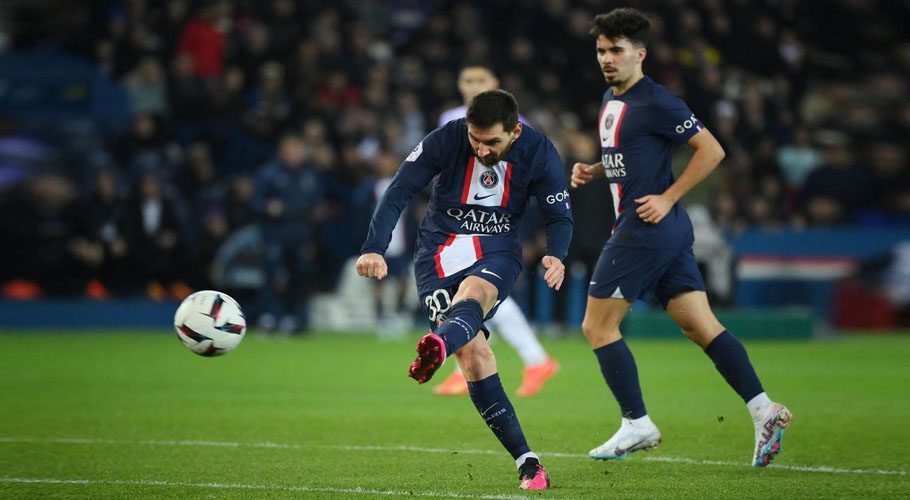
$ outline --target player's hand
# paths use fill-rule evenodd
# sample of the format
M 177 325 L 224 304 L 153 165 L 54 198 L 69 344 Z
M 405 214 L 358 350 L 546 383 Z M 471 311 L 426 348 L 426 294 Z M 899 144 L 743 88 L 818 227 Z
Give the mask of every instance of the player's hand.
M 576 188 L 589 182 L 594 178 L 595 172 L 594 166 L 582 163 L 576 163 L 573 166 L 570 182 L 571 188 Z
M 360 276 L 371 278 L 375 278 L 379 280 L 383 279 L 388 273 L 388 268 L 383 256 L 377 253 L 365 253 L 358 258 L 355 265 L 357 272 Z
M 560 290 L 562 284 L 565 276 L 565 267 L 561 260 L 552 256 L 544 256 L 541 261 L 542 265 L 546 270 L 544 277 L 548 287 Z
M 672 207 L 674 203 L 670 198 L 662 194 L 658 195 L 647 195 L 633 200 L 640 205 L 636 211 L 640 218 L 644 221 L 651 224 L 657 224 L 663 219 Z

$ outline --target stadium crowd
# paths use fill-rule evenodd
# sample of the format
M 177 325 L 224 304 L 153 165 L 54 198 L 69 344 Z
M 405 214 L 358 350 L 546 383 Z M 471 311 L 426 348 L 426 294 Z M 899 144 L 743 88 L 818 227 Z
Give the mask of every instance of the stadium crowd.
M 88 2 L 38 2 L 18 7 L 21 23 L 6 26 L 5 52 L 51 49 L 91 60 L 97 72 L 120 85 L 127 97 L 130 121 L 123 129 L 99 132 L 93 141 L 72 141 L 34 127 L 25 130 L 0 110 L 0 156 L 6 173 L 2 185 L 2 283 L 5 297 L 84 294 L 94 297 L 145 294 L 157 299 L 185 296 L 190 290 L 212 287 L 210 266 L 223 243 L 238 230 L 256 222 L 274 229 L 272 265 L 292 262 L 313 286 L 331 290 L 344 260 L 358 252 L 379 172 L 400 161 L 435 124 L 441 111 L 461 104 L 455 81 L 464 61 L 486 61 L 497 71 L 502 87 L 517 95 L 523 115 L 555 143 L 567 164 L 597 161 L 596 116 L 605 85 L 596 64 L 589 22 L 605 5 L 592 0 L 486 1 L 371 0 L 239 0 L 193 1 L 99 0 Z M 731 235 L 749 228 L 910 224 L 910 168 L 908 164 L 910 48 L 899 20 L 908 14 L 900 2 L 843 0 L 624 1 L 653 15 L 653 38 L 644 67 L 647 74 L 679 94 L 722 143 L 729 154 L 718 170 L 684 201 L 708 207 L 714 226 Z M 612 224 L 606 185 L 591 185 L 572 194 L 577 226 L 570 258 L 593 263 Z M 527 262 L 537 261 L 542 243 L 532 233 L 527 242 Z M 689 153 L 678 148 L 680 168 Z M 22 166 L 19 157 L 41 158 Z

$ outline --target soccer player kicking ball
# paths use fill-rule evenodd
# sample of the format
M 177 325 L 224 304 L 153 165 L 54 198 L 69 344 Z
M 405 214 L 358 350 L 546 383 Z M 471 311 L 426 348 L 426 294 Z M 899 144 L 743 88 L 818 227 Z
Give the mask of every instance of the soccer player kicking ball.
M 608 440 L 588 453 L 594 459 L 620 459 L 630 452 L 657 447 L 662 435 L 645 410 L 635 362 L 619 331 L 619 325 L 634 300 L 655 298 L 688 337 L 702 348 L 725 379 L 746 403 L 756 429 L 752 464 L 763 468 L 780 452 L 783 432 L 793 417 L 786 407 L 768 398 L 742 344 L 720 324 L 710 308 L 692 249 L 694 239 L 692 224 L 678 200 L 717 166 L 725 153 L 715 138 L 696 118 L 683 101 L 641 73 L 649 35 L 649 20 L 635 9 L 621 8 L 595 17 L 591 32 L 596 38 L 597 61 L 609 87 L 603 96 L 598 127 L 603 161 L 594 165 L 574 164 L 571 183 L 575 187 L 586 184 L 596 177 L 606 177 L 611 186 L 616 224 L 593 273 L 582 329 L 594 350 L 603 375 L 622 411 L 620 429 Z M 675 143 L 687 142 L 696 152 L 681 176 L 675 182 L 671 171 L 671 153 Z
M 471 399 L 483 419 L 515 461 L 520 473 L 520 488 L 537 490 L 549 488 L 549 475 L 527 443 L 515 411 L 500 382 L 496 362 L 483 331 L 483 322 L 494 314 L 499 303 L 507 297 L 521 269 L 521 246 L 516 234 L 530 195 L 536 197 L 547 226 L 547 255 L 542 258 L 547 286 L 559 290 L 566 270 L 562 262 L 571 239 L 573 223 L 568 201 L 555 202 L 567 197 L 562 162 L 553 144 L 541 133 L 518 122 L 518 104 L 512 95 L 500 89 L 480 93 L 469 103 L 466 118 L 452 121 L 430 133 L 406 158 L 376 208 L 356 269 L 361 276 L 383 279 L 388 271 L 383 255 L 400 214 L 414 194 L 433 181 L 431 199 L 420 225 L 415 260 L 415 274 L 419 295 L 431 325 L 431 331 L 417 343 L 417 360 L 410 366 L 409 375 L 422 384 L 428 381 L 452 353 L 466 376 Z
M 560 367 L 559 363 L 546 353 L 517 302 L 511 297 L 506 297 L 499 305 L 496 315 L 490 318 L 485 324 L 485 330 L 497 333 L 517 352 L 524 365 L 522 383 L 515 393 L 521 397 L 530 397 L 538 393 L 547 381 L 557 373 Z M 490 66 L 480 61 L 466 62 L 459 74 L 457 84 L 465 104 L 442 113 L 439 120 L 440 127 L 453 120 L 464 118 L 468 103 L 478 93 L 499 88 L 499 82 Z M 433 389 L 434 394 L 446 396 L 459 396 L 469 394 L 464 374 L 456 367 L 451 375 Z M 527 125 L 527 120 L 519 114 L 519 121 Z

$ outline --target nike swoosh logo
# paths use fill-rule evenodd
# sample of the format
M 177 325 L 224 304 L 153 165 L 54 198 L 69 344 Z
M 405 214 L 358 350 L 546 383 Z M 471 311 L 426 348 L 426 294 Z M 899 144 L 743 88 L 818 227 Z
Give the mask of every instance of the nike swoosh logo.
M 489 274 L 496 277 L 497 278 L 502 279 L 502 277 L 498 275 L 497 274 L 487 270 L 486 268 L 482 268 L 480 272 L 484 274 Z
M 485 195 L 487 196 L 482 196 L 482 197 L 477 194 L 475 194 L 474 197 L 475 200 L 482 200 L 493 196 L 496 194 Z

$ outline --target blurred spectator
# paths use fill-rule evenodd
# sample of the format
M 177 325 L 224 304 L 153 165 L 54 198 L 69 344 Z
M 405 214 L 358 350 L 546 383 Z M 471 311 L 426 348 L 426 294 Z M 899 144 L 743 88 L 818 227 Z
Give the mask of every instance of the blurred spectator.
M 197 16 L 190 20 L 182 33 L 179 45 L 179 52 L 191 56 L 193 63 L 193 70 L 195 75 L 202 78 L 209 78 L 219 75 L 223 69 L 225 50 L 225 34 L 230 24 L 231 3 L 226 0 L 205 0 Z
M 277 57 L 286 61 L 298 40 L 302 38 L 303 32 L 302 28 L 303 24 L 297 14 L 297 6 L 295 0 L 272 0 L 268 17 L 268 24 L 271 35 L 273 50 Z
M 818 166 L 821 161 L 821 155 L 809 144 L 809 135 L 806 129 L 799 128 L 794 131 L 792 143 L 783 146 L 777 150 L 777 163 L 791 189 L 795 189 L 802 185 L 807 175 Z
M 284 89 L 284 68 L 279 62 L 271 61 L 262 65 L 259 70 L 259 84 L 252 92 L 252 102 L 244 121 L 250 131 L 259 137 L 265 139 L 275 136 L 278 130 L 283 126 L 290 115 L 290 101 Z
M 223 73 L 214 91 L 210 96 L 208 117 L 214 121 L 226 124 L 239 125 L 246 109 L 244 92 L 246 84 L 246 77 L 242 69 L 236 66 L 230 66 Z
M 206 94 L 202 85 L 195 76 L 193 57 L 187 53 L 180 53 L 171 61 L 172 67 L 169 76 L 169 104 L 174 113 L 175 118 L 186 123 L 191 123 L 202 119 L 206 112 L 205 102 Z
M 103 250 L 103 259 L 97 267 L 95 274 L 100 284 L 108 291 L 121 296 L 132 293 L 135 285 L 132 248 L 128 239 L 130 232 L 130 220 L 129 205 L 116 170 L 110 166 L 97 169 L 92 178 L 90 190 L 84 206 L 90 222 L 91 237 L 101 245 Z
M 910 221 L 910 166 L 906 149 L 893 142 L 875 142 L 869 148 L 867 156 L 869 160 L 872 173 L 875 177 L 878 188 L 875 198 L 878 204 L 878 208 L 887 215 L 906 222 Z
M 253 197 L 253 207 L 261 222 L 265 251 L 265 282 L 260 294 L 262 314 L 259 319 L 260 326 L 268 332 L 278 328 L 287 333 L 305 331 L 308 323 L 307 303 L 310 287 L 307 277 L 312 274 L 316 238 L 314 227 L 325 215 L 322 181 L 308 160 L 307 151 L 301 138 L 294 134 L 286 134 L 280 139 L 277 159 L 261 168 L 256 180 Z
M 130 225 L 132 233 L 128 243 L 132 248 L 136 266 L 148 296 L 156 301 L 170 298 L 181 300 L 192 292 L 184 281 L 189 274 L 190 254 L 184 237 L 185 231 L 184 221 L 181 220 L 177 206 L 178 202 L 169 191 L 159 175 L 152 172 L 146 172 L 139 179 L 137 186 L 137 197 L 130 209 Z
M 228 225 L 231 231 L 238 230 L 256 222 L 256 216 L 253 210 L 253 193 L 255 185 L 254 179 L 247 175 L 238 175 L 230 180 L 225 203 L 225 211 Z
M 132 114 L 147 114 L 164 115 L 169 112 L 165 78 L 163 69 L 157 59 L 153 57 L 146 57 L 126 76 L 124 85 L 127 91 L 130 102 L 130 110 Z
M 77 110 L 78 91 L 64 93 L 73 100 L 42 103 L 15 127 L 53 138 L 67 161 L 34 162 L 21 152 L 0 152 L 0 172 L 7 183 L 57 170 L 74 180 L 90 176 L 81 161 L 103 142 L 114 161 L 108 166 L 125 186 L 150 172 L 177 187 L 172 207 L 191 207 L 189 221 L 197 227 L 182 240 L 188 255 L 204 259 L 215 241 L 255 219 L 250 201 L 257 167 L 274 153 L 272 146 L 286 129 L 302 133 L 308 165 L 325 184 L 326 213 L 321 236 L 306 239 L 321 260 L 319 283 L 329 287 L 338 260 L 357 251 L 362 234 L 351 234 L 353 194 L 381 156 L 404 158 L 434 123 L 439 112 L 462 102 L 453 78 L 464 60 L 491 60 L 503 69 L 501 85 L 517 95 L 529 119 L 555 143 L 568 163 L 596 158 L 596 138 L 589 135 L 605 85 L 592 56 L 594 43 L 588 32 L 591 17 L 605 7 L 589 0 L 525 2 L 518 11 L 508 2 L 430 2 L 423 0 L 306 1 L 168 0 L 163 2 L 94 0 L 75 4 L 86 14 L 75 17 L 68 8 L 45 13 L 49 24 L 62 28 L 43 40 L 11 30 L 6 45 L 11 51 L 40 44 L 45 50 L 77 51 L 94 65 L 98 78 L 118 81 L 128 93 L 133 119 L 129 127 L 95 125 L 85 119 L 109 104 L 103 94 Z M 910 105 L 906 101 L 910 50 L 900 22 L 907 10 L 896 2 L 752 2 L 745 0 L 682 2 L 636 1 L 635 6 L 656 13 L 644 72 L 681 94 L 729 153 L 717 173 L 682 201 L 707 206 L 718 228 L 732 235 L 754 226 L 767 229 L 838 224 L 910 225 L 910 196 L 907 136 L 910 132 Z M 612 222 L 602 216 L 608 185 L 573 192 L 576 222 L 591 224 L 589 231 L 577 231 L 572 255 L 585 261 Z M 4 193 L 2 203 L 9 214 L 43 212 L 25 194 Z M 101 268 L 93 267 L 89 246 L 79 244 L 76 260 L 105 277 L 114 239 L 105 241 Z M 84 187 L 84 193 L 70 192 L 70 200 L 91 199 L 97 213 L 113 202 L 105 189 Z M 135 268 L 123 279 L 142 289 L 145 280 Z M 841 48 L 846 38 L 858 49 L 847 57 Z M 847 158 L 831 143 L 847 141 L 852 145 L 841 147 Z M 0 120 L 0 135 L 5 135 L 10 121 Z M 673 165 L 688 159 L 679 152 Z M 509 18 L 504 28 L 493 20 Z
M 732 302 L 733 282 L 733 270 L 734 266 L 733 251 L 730 244 L 723 236 L 720 230 L 713 222 L 707 207 L 700 205 L 692 205 L 687 210 L 692 221 L 695 238 L 693 249 L 698 265 L 705 278 L 707 292 L 712 300 L 728 306 Z
M 412 308 L 406 301 L 410 282 L 413 248 L 416 235 L 416 221 L 413 216 L 413 209 L 402 213 L 392 233 L 391 240 L 385 255 L 388 266 L 388 279 L 374 281 L 373 300 L 376 317 L 379 322 L 379 336 L 388 339 L 399 338 L 407 334 L 411 322 L 404 322 Z M 360 185 L 354 195 L 354 202 L 359 218 L 357 226 L 358 233 L 366 234 L 369 226 L 370 217 L 383 194 L 390 184 L 401 162 L 398 156 L 383 149 L 375 156 L 376 175 L 368 178 Z M 394 301 L 391 309 L 386 308 L 385 297 L 386 283 L 393 283 L 395 287 Z
M 847 223 L 857 216 L 859 212 L 870 207 L 874 196 L 874 180 L 866 168 L 861 168 L 854 163 L 852 153 L 846 144 L 836 143 L 829 146 L 825 153 L 825 162 L 809 174 L 802 188 L 801 199 L 803 207 L 810 224 L 822 226 Z
M 186 159 L 174 178 L 174 185 L 185 200 L 211 201 L 215 196 L 213 192 L 216 188 L 217 173 L 211 157 L 209 145 L 203 141 L 195 141 L 189 147 Z
M 130 181 L 136 181 L 145 171 L 152 170 L 161 175 L 170 175 L 173 162 L 180 153 L 179 145 L 172 139 L 166 131 L 162 130 L 160 117 L 145 113 L 134 116 L 131 129 L 123 136 L 115 140 L 112 148 L 116 164 L 126 168 L 130 175 Z
M 14 195 L 18 202 L 11 205 L 4 213 L 3 231 L 7 240 L 15 243 L 10 265 L 7 269 L 7 279 L 29 280 L 37 286 L 39 292 L 51 295 L 71 295 L 82 294 L 104 257 L 104 249 L 92 236 L 90 215 L 79 209 L 76 189 L 72 182 L 58 175 L 40 175 L 25 183 Z

